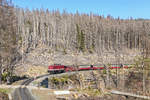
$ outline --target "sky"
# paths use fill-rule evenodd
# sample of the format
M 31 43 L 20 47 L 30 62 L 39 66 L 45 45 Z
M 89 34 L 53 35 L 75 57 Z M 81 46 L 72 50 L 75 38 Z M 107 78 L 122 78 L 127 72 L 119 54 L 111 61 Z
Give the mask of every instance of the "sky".
M 59 9 L 61 11 L 65 10 L 70 13 L 76 13 L 77 10 L 80 13 L 85 13 L 89 14 L 91 12 L 95 14 L 107 16 L 108 15 L 110 15 L 116 18 L 119 17 L 123 19 L 127 19 L 131 17 L 135 19 L 139 18 L 150 19 L 150 0 L 12 0 L 14 4 L 15 5 L 22 8 L 29 8 L 30 10 L 38 8 L 41 9 L 39 8 L 47 9 L 47 7 L 50 11 Z

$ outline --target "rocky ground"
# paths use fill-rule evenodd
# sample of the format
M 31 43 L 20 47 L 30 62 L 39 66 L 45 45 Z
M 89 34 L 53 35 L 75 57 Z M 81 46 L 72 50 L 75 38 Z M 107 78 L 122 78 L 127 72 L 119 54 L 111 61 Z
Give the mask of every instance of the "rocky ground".
M 16 65 L 16 74 L 21 75 L 34 76 L 46 73 L 47 69 L 48 66 L 54 64 L 74 65 L 83 65 L 100 64 L 110 64 L 124 63 L 126 64 L 133 63 L 133 59 L 135 59 L 135 57 L 140 56 L 140 52 L 136 50 L 125 50 L 123 54 L 117 55 L 113 52 L 104 52 L 100 55 L 99 55 L 95 53 L 79 53 L 68 51 L 70 50 L 63 52 L 65 51 L 58 51 L 52 50 L 45 46 L 42 46 L 38 47 L 34 50 L 30 51 L 30 52 L 23 55 L 23 59 Z
M 148 90 L 149 92 L 149 88 L 147 88 L 147 91 L 145 91 L 145 93 L 140 89 L 142 89 L 142 85 L 138 85 L 142 83 L 140 73 L 134 73 L 134 77 L 133 74 L 129 72 L 128 75 L 126 72 L 125 77 L 124 81 L 122 75 L 124 74 L 120 74 L 118 80 L 118 86 L 116 86 L 115 80 L 116 79 L 115 75 L 116 74 L 111 75 L 115 77 L 115 78 L 111 77 L 110 75 L 108 83 L 107 81 L 107 75 L 102 72 L 98 71 L 84 71 L 77 74 L 65 75 L 56 77 L 50 77 L 49 80 L 49 88 L 57 90 L 67 90 L 71 91 L 75 93 L 74 95 L 66 96 L 70 100 L 142 100 L 142 99 L 131 97 L 122 96 L 118 95 L 110 94 L 109 90 L 114 90 L 125 91 L 129 93 L 133 93 L 133 94 L 149 96 L 150 94 L 147 92 Z M 146 82 L 146 87 L 148 87 L 149 82 L 147 84 Z M 57 100 L 57 96 L 53 97 L 56 98 L 53 100 Z M 141 91 L 141 93 L 138 92 Z M 44 94 L 46 94 L 45 92 Z M 65 98 L 64 100 L 66 100 Z M 121 73 L 121 70 L 120 71 Z M 131 77 L 132 76 L 132 79 Z

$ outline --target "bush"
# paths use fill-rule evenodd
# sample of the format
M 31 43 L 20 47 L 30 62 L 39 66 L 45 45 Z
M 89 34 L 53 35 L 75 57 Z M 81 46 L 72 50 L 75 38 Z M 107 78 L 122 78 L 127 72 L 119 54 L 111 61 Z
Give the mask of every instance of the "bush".
M 6 72 L 2 74 L 2 81 L 6 82 L 7 81 L 7 77 L 11 74 L 7 72 Z

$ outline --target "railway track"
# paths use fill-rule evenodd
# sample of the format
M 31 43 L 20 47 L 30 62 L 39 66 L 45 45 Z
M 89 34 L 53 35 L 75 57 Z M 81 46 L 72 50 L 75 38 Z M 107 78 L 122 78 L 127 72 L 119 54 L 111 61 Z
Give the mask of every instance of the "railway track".
M 26 86 L 30 84 L 34 79 L 35 78 L 30 78 L 26 80 L 21 83 L 21 85 L 25 85 Z
M 52 74 L 45 74 L 38 76 L 34 78 L 30 78 L 22 82 L 21 85 L 25 85 L 26 86 L 30 84 L 31 82 L 40 78 L 45 77 L 50 75 Z
M 36 80 L 41 78 L 54 77 L 66 75 L 70 75 L 75 74 L 81 72 L 79 71 L 76 71 L 72 72 L 68 72 L 64 73 L 50 74 L 45 74 L 38 76 L 34 78 L 30 78 L 22 82 L 21 85 L 27 86 L 32 82 Z
M 68 72 L 64 73 L 50 74 L 45 74 L 38 76 L 35 78 L 30 78 L 22 82 L 21 85 L 27 86 L 32 82 L 38 79 L 42 78 L 46 77 L 44 78 L 51 77 L 55 77 L 65 75 L 69 75 L 67 74 L 71 75 L 79 72 L 77 71 L 73 72 Z

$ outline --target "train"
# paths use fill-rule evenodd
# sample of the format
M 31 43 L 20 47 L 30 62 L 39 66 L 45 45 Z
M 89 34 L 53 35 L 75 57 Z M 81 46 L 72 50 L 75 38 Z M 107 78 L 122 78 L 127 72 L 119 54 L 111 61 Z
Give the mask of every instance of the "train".
M 84 71 L 88 70 L 86 71 L 91 70 L 102 70 L 107 69 L 106 65 L 86 65 L 86 68 L 84 64 L 84 66 L 82 65 L 76 66 L 72 66 L 66 65 L 68 66 L 59 64 L 55 64 L 53 65 L 48 66 L 48 73 L 53 74 L 62 73 L 76 71 Z M 107 68 L 112 69 L 127 68 L 129 68 L 129 66 L 124 64 L 125 65 L 121 64 L 116 64 L 118 65 L 114 64 L 113 66 L 110 66 Z

